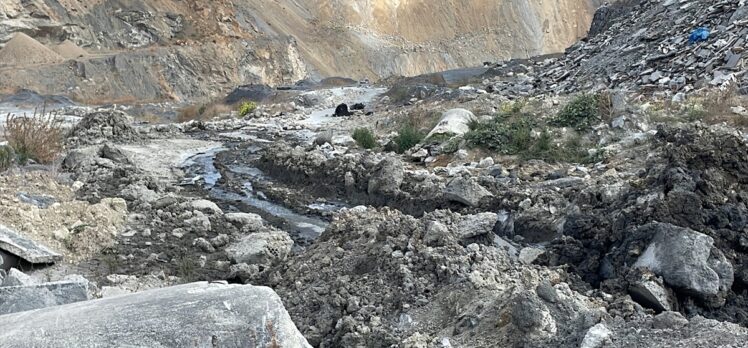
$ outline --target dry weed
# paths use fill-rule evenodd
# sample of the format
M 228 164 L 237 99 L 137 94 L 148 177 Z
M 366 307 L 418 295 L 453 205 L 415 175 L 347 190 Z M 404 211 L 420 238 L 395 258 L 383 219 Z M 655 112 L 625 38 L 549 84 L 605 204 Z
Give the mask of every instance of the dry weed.
M 35 111 L 33 116 L 21 116 L 8 114 L 4 130 L 4 136 L 8 143 L 14 150 L 20 163 L 24 163 L 30 160 L 45 164 L 53 162 L 63 150 L 64 131 L 62 125 L 62 120 L 56 113 L 48 113 L 44 110 L 40 112 Z

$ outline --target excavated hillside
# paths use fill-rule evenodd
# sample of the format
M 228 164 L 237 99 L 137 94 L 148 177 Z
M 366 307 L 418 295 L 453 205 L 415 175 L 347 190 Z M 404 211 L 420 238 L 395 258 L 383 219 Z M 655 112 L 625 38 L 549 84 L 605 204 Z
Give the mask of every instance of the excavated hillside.
M 453 1 L 289 0 L 272 1 L 256 0 L 183 1 L 171 0 L 4 0 L 0 6 L 0 43 L 9 40 L 15 32 L 24 32 L 51 48 L 68 39 L 92 54 L 61 64 L 21 65 L 0 69 L 0 89 L 30 88 L 41 93 L 64 94 L 85 102 L 180 100 L 208 99 L 240 84 L 261 83 L 273 85 L 291 84 L 303 79 L 337 76 L 375 79 L 396 75 L 408 76 L 443 70 L 479 65 L 484 62 L 559 52 L 586 35 L 599 0 L 543 0 L 521 1 L 478 0 L 458 3 Z

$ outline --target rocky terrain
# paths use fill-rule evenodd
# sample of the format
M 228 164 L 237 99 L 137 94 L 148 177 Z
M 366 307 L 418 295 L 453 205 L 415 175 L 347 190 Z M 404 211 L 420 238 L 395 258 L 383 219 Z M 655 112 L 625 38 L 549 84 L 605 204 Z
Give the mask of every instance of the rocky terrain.
M 583 10 L 587 5 L 553 7 L 543 2 L 504 2 L 499 15 L 482 11 L 488 2 L 474 1 L 453 14 L 475 20 L 469 24 L 443 17 L 444 25 L 408 27 L 425 10 L 424 3 L 364 2 L 247 2 L 244 9 L 231 2 L 148 2 L 143 9 L 101 20 L 111 2 L 3 2 L 3 31 L 15 31 L 0 56 L 10 60 L 29 52 L 44 52 L 26 67 L 1 70 L 27 78 L 72 64 L 127 64 L 133 55 L 221 47 L 298 34 L 289 44 L 304 64 L 299 78 L 340 72 L 355 78 L 383 73 L 428 74 L 369 83 L 343 78 L 304 83 L 291 88 L 241 84 L 244 78 L 221 80 L 220 103 L 197 103 L 194 109 L 166 102 L 143 105 L 91 105 L 59 95 L 23 90 L 0 97 L 4 142 L 0 148 L 0 346 L 315 347 L 584 347 L 747 347 L 748 338 L 748 108 L 743 79 L 744 14 L 748 9 L 742 0 L 637 1 L 608 3 L 596 11 L 589 35 L 560 55 L 524 57 L 561 50 L 564 35 L 585 36 L 556 14 Z M 511 37 L 529 37 L 527 54 L 500 55 L 483 41 L 466 40 L 474 23 L 520 19 L 512 13 L 542 13 L 566 24 L 550 24 L 544 36 L 530 20 Z M 377 71 L 377 58 L 362 42 L 379 37 L 411 46 L 413 63 L 437 41 L 454 57 L 404 73 L 401 65 Z M 359 39 L 346 57 L 369 55 L 371 65 L 340 68 L 336 50 L 319 41 L 323 31 Z M 176 99 L 200 98 L 208 83 L 197 75 L 179 77 L 196 88 L 175 92 Z M 145 87 L 106 78 L 97 95 L 82 87 L 78 95 L 106 99 L 113 82 L 141 92 Z M 492 59 L 522 57 L 471 69 L 472 59 L 491 60 L 471 51 L 481 45 Z M 85 25 L 45 26 L 62 18 L 73 23 L 98 23 L 100 31 L 89 31 Z M 173 25 L 163 26 L 143 13 L 168 13 Z M 428 10 L 440 14 L 450 7 L 437 0 Z M 246 65 L 227 63 L 225 69 L 239 75 Z M 197 15 L 234 20 L 192 22 Z M 123 35 L 122 21 L 141 23 Z M 273 72 L 272 54 L 259 65 Z M 49 116 L 47 109 L 30 114 L 39 104 L 57 110 Z M 279 84 L 296 82 L 285 72 Z M 176 24 L 186 31 L 166 35 Z
M 45 61 L 3 59 L 0 63 L 0 90 L 31 89 L 43 94 L 60 94 L 90 104 L 149 102 L 171 100 L 193 103 L 220 97 L 238 85 L 249 84 L 292 85 L 302 80 L 341 76 L 357 79 L 377 79 L 400 75 L 409 76 L 450 69 L 481 65 L 485 62 L 560 52 L 584 35 L 589 27 L 597 0 L 472 1 L 458 4 L 451 1 L 412 2 L 327 0 L 323 1 L 181 1 L 167 0 L 149 1 L 37 0 L 31 1 L 5 0 L 0 6 L 0 43 L 8 42 L 16 32 L 26 33 L 49 47 L 68 41 L 84 49 L 89 56 Z

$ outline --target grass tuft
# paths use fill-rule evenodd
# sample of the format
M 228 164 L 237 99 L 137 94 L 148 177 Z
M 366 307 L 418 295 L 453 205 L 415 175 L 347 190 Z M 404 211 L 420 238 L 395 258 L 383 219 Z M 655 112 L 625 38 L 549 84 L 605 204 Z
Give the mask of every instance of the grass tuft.
M 377 143 L 376 138 L 373 132 L 367 128 L 358 128 L 354 130 L 352 137 L 357 143 L 361 147 L 365 149 L 372 149 L 376 147 Z

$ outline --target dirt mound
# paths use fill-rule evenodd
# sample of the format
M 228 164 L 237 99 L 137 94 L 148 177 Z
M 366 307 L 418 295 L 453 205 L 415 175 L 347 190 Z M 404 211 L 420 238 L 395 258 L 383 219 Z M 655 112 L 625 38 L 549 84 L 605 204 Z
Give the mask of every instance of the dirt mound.
M 68 59 L 74 59 L 87 56 L 88 52 L 71 41 L 65 40 L 60 44 L 53 47 L 52 46 L 52 50 L 57 53 L 61 56 Z
M 56 64 L 64 61 L 64 58 L 57 53 L 43 45 L 34 39 L 22 33 L 16 33 L 13 38 L 5 46 L 0 52 L 0 65 L 7 66 L 25 66 L 41 64 Z
M 573 333 L 561 339 L 574 340 L 602 315 L 599 305 L 570 290 L 563 282 L 563 274 L 547 269 L 527 269 L 511 257 L 507 251 L 493 244 L 491 229 L 496 218 L 495 214 L 462 215 L 445 211 L 438 211 L 417 219 L 394 210 L 357 207 L 340 214 L 321 237 L 319 241 L 307 251 L 266 272 L 252 283 L 268 284 L 278 291 L 298 327 L 313 346 L 374 347 L 426 347 L 447 337 L 453 345 L 463 347 L 520 346 L 520 336 L 526 346 L 560 346 L 549 342 L 560 338 L 553 337 L 552 332 Z M 548 304 L 538 297 L 535 290 L 539 285 L 564 301 L 564 310 Z M 587 324 L 582 318 L 592 318 Z M 530 321 L 539 325 L 526 325 Z
M 108 110 L 94 112 L 87 115 L 73 128 L 69 136 L 69 142 L 76 144 L 101 144 L 108 141 L 113 142 L 132 142 L 141 138 L 138 133 L 132 126 L 129 118 L 124 112 L 113 110 Z

